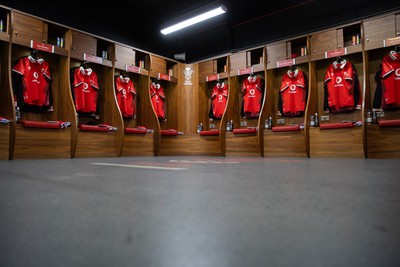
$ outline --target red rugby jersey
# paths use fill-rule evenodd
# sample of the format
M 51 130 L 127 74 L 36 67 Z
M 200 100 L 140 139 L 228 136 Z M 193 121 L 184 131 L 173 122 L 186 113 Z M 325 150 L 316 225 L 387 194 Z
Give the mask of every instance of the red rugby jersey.
M 297 69 L 293 71 L 290 70 L 283 75 L 281 85 L 279 97 L 280 97 L 278 106 L 283 116 L 297 116 L 303 114 L 305 110 L 307 94 L 307 88 L 306 79 L 304 75 L 303 71 Z
M 133 117 L 136 112 L 136 106 L 135 99 L 136 91 L 134 85 L 132 81 L 129 77 L 128 77 L 119 76 L 115 77 L 115 85 L 116 95 L 117 101 L 123 117 L 124 117 L 128 118 Z
M 245 117 L 250 118 L 255 118 L 259 116 L 261 105 L 263 98 L 263 82 L 259 77 L 255 76 L 250 76 L 243 81 L 242 92 L 243 106 L 243 110 Z
M 165 111 L 164 107 L 165 101 L 165 97 L 164 90 L 160 84 L 152 83 L 150 85 L 150 93 L 152 105 L 155 112 L 158 118 L 163 119 L 165 119 Z
M 336 61 L 327 67 L 326 72 L 324 83 L 324 88 L 325 92 L 324 97 L 324 109 L 329 111 L 333 113 L 337 113 L 354 110 L 355 108 L 360 109 L 361 107 L 361 97 L 360 86 L 358 80 L 358 76 L 354 66 L 352 63 L 345 60 L 339 63 Z
M 97 74 L 90 68 L 86 68 L 81 67 L 73 69 L 73 80 L 72 85 L 76 110 L 79 113 L 96 113 L 97 107 L 97 103 L 99 87 Z
M 50 91 L 51 75 L 49 65 L 44 59 L 40 58 L 36 59 L 31 56 L 27 56 L 19 59 L 17 63 L 12 69 L 13 72 L 18 74 L 22 76 L 22 95 L 23 101 L 19 100 L 18 103 L 23 103 L 29 105 L 40 107 L 46 106 L 50 106 Z M 18 93 L 15 95 L 19 95 Z
M 400 107 L 400 53 L 396 53 L 395 51 L 391 51 L 391 52 L 383 57 L 382 62 L 382 72 L 380 78 L 381 78 L 382 92 L 382 108 Z
M 211 96 L 212 114 L 212 118 L 218 119 L 222 117 L 226 107 L 228 95 L 228 86 L 226 83 L 222 82 L 222 83 L 219 82 L 214 86 L 213 91 Z

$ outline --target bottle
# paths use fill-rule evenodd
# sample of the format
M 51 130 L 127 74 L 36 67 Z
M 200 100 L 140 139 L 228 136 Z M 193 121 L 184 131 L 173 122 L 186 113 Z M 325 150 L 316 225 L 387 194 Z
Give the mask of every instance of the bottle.
M 372 122 L 372 116 L 370 111 L 368 111 L 367 114 L 367 124 L 371 124 Z
M 310 127 L 315 127 L 314 115 L 311 115 L 310 118 Z
M 268 127 L 271 131 L 272 127 L 272 117 L 270 116 L 268 120 Z
M 19 123 L 21 118 L 20 108 L 17 106 L 16 109 L 16 122 Z
M 319 122 L 318 113 L 315 113 L 314 123 L 315 127 L 319 127 Z
M 60 39 L 60 47 L 64 47 L 64 40 L 62 36 Z
M 60 37 L 57 37 L 56 46 L 60 47 Z
M 231 131 L 231 127 L 230 122 L 227 122 L 226 129 L 227 132 L 230 132 Z
M 233 120 L 231 120 L 230 123 L 230 131 L 232 132 L 234 128 L 233 124 Z
M 372 116 L 372 123 L 375 124 L 377 123 L 377 116 L 376 111 L 373 111 Z
M 269 129 L 269 121 L 267 118 L 265 121 L 265 126 L 264 124 L 265 128 L 265 129 Z
M 3 31 L 4 26 L 3 21 L 4 20 L 0 20 L 0 31 Z

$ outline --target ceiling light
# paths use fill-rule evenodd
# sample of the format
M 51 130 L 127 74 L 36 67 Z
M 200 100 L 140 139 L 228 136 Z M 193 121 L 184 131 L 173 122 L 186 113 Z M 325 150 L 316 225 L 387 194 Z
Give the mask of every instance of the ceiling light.
M 191 18 L 183 21 L 161 30 L 161 33 L 165 35 L 169 34 L 176 31 L 187 27 L 203 21 L 208 19 L 222 14 L 226 12 L 227 8 L 222 5 L 219 7 L 201 14 Z

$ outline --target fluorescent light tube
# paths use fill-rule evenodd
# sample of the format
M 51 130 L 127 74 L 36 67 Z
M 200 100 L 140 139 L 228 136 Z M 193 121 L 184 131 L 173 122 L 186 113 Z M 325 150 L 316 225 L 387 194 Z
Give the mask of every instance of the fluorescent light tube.
M 169 34 L 176 31 L 195 24 L 203 21 L 208 19 L 222 14 L 226 12 L 226 8 L 225 7 L 221 5 L 221 6 L 217 8 L 201 14 L 194 17 L 181 22 L 161 30 L 161 33 L 165 35 Z

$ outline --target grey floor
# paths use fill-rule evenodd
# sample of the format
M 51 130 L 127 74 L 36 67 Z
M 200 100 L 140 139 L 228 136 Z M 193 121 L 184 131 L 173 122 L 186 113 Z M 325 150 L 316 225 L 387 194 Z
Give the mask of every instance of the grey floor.
M 55 267 L 59 266 L 172 267 L 239 267 L 320 266 L 381 267 L 400 266 L 400 159 L 328 159 L 203 157 L 127 157 L 113 158 L 0 161 L 0 266 Z

